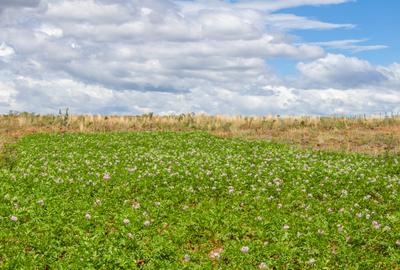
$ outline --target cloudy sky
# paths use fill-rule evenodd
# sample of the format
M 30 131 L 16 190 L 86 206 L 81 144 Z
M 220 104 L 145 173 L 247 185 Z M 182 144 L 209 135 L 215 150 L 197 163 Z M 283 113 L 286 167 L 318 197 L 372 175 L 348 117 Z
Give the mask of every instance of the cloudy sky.
M 0 0 L 0 114 L 11 110 L 41 113 L 57 113 L 59 109 L 68 107 L 72 113 L 139 114 L 150 112 L 161 114 L 194 112 L 199 113 L 237 115 L 258 115 L 273 114 L 290 115 L 373 114 L 388 112 L 400 112 L 400 37 L 398 29 L 400 1 L 354 0 L 94 0 Z

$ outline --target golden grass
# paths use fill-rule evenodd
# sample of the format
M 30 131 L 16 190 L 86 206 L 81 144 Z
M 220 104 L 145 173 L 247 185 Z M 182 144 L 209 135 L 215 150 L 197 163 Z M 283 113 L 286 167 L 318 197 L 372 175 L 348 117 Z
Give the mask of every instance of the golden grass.
M 5 143 L 11 142 L 24 135 L 37 132 L 97 132 L 120 131 L 192 131 L 196 130 L 205 131 L 220 136 L 233 136 L 251 139 L 266 139 L 274 141 L 299 145 L 303 147 L 375 154 L 388 153 L 400 153 L 400 116 L 380 117 L 287 117 L 270 116 L 260 117 L 195 115 L 191 114 L 168 116 L 157 116 L 150 114 L 139 116 L 112 116 L 90 115 L 37 115 L 26 113 L 18 114 L 0 115 L 0 146 Z

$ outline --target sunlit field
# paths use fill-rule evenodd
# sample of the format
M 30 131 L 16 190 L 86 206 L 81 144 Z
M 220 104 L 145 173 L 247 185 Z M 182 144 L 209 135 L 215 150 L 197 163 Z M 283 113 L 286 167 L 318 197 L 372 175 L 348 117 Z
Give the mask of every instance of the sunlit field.
M 369 116 L 362 115 L 356 116 L 289 116 L 283 117 L 275 115 L 251 117 L 241 116 L 230 116 L 194 114 L 168 115 L 164 116 L 148 114 L 133 116 L 72 115 L 66 111 L 56 115 L 41 115 L 29 113 L 12 113 L 5 115 L 0 115 L 0 150 L 3 143 L 9 143 L 24 135 L 39 132 L 61 133 L 66 132 L 98 132 L 121 131 L 201 131 L 222 137 L 231 137 L 262 140 L 269 140 L 275 142 L 296 145 L 306 148 L 333 150 L 333 151 L 366 153 L 374 155 L 387 154 L 400 154 L 400 116 L 397 114 Z
M 307 150 L 298 147 L 257 140 L 251 141 L 236 138 L 222 138 L 200 132 L 179 133 L 169 132 L 141 132 L 137 133 L 91 133 L 36 134 L 23 137 L 16 144 L 7 146 L 7 158 L 0 171 L 0 267 L 6 269 L 276 269 L 400 269 L 400 159 L 395 155 L 372 156 L 368 155 Z

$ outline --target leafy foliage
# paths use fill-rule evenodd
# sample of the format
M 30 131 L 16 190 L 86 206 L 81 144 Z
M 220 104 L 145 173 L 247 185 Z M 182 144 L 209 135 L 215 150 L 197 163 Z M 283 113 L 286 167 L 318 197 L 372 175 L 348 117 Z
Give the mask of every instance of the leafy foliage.
M 395 269 L 400 267 L 400 195 L 399 159 L 393 156 L 380 157 L 301 150 L 288 146 L 265 142 L 218 138 L 204 133 L 142 132 L 141 133 L 39 134 L 24 137 L 15 146 L 15 160 L 12 168 L 3 168 L 0 172 L 0 267 L 8 268 L 93 269 L 212 269 L 312 269 Z

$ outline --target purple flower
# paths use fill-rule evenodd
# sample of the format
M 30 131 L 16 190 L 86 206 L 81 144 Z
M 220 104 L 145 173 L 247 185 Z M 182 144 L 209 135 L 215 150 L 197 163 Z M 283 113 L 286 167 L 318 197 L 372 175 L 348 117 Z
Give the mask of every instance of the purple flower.
M 17 217 L 13 215 L 13 216 L 10 217 L 10 220 L 14 222 L 18 221 L 18 218 Z
M 111 177 L 110 176 L 108 173 L 105 173 L 103 177 L 103 179 L 107 181 L 110 180 Z
M 248 246 L 244 246 L 241 248 L 241 252 L 244 253 L 248 253 L 249 251 L 249 247 Z
M 377 221 L 373 221 L 372 224 L 375 229 L 379 229 L 381 227 L 381 223 L 380 225 Z
M 192 259 L 191 258 L 190 256 L 186 254 L 184 257 L 184 261 L 187 262 L 188 262 Z

